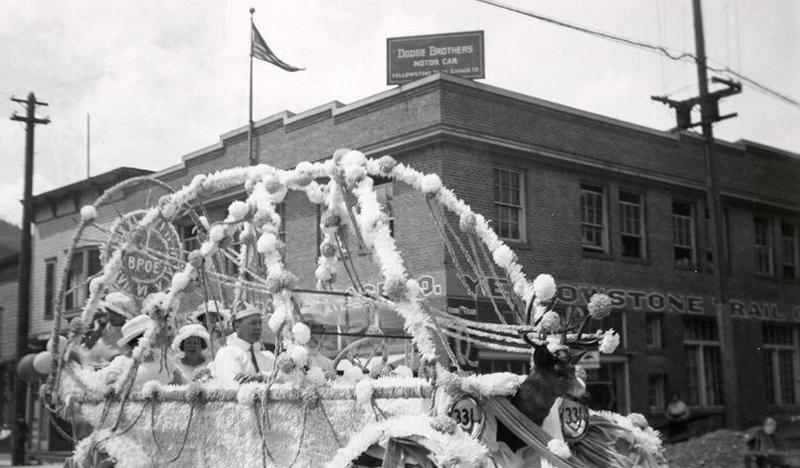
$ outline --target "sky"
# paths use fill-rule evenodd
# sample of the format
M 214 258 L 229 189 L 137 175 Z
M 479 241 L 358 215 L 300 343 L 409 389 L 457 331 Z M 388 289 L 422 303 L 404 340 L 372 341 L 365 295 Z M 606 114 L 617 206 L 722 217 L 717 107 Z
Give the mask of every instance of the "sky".
M 486 76 L 481 82 L 629 122 L 663 130 L 674 127 L 674 112 L 649 96 L 670 94 L 673 99 L 685 99 L 697 93 L 695 64 L 673 61 L 655 54 L 546 23 L 473 0 L 295 0 L 103 1 L 87 0 L 0 1 L 0 217 L 20 225 L 25 136 L 22 124 L 5 118 L 23 107 L 7 99 L 12 95 L 23 99 L 30 91 L 49 105 L 38 110 L 53 121 L 36 129 L 34 195 L 86 178 L 86 118 L 91 113 L 91 176 L 122 166 L 159 170 L 180 162 L 181 156 L 219 141 L 220 134 L 247 124 L 249 31 L 249 7 L 256 8 L 255 22 L 272 50 L 284 61 L 307 70 L 291 74 L 261 61 L 254 65 L 254 120 L 287 110 L 297 113 L 330 101 L 351 102 L 386 90 L 386 37 L 478 30 L 485 30 Z M 794 0 L 703 0 L 707 52 L 717 66 L 727 66 L 800 101 L 800 4 Z M 509 4 L 561 20 L 677 50 L 694 52 L 691 0 L 503 0 Z M 715 125 L 715 136 L 730 141 L 747 139 L 800 154 L 800 109 L 745 86 L 743 93 L 723 100 L 722 113 L 738 112 L 738 117 Z

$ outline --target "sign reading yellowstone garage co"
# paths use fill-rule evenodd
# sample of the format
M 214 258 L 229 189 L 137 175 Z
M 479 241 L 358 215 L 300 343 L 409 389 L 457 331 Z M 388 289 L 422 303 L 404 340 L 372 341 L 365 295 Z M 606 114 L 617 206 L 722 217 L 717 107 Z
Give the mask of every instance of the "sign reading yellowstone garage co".
M 465 32 L 407 37 L 387 38 L 387 84 L 392 85 L 407 83 L 438 72 L 446 73 L 466 78 L 485 78 L 484 53 L 484 38 L 483 31 Z

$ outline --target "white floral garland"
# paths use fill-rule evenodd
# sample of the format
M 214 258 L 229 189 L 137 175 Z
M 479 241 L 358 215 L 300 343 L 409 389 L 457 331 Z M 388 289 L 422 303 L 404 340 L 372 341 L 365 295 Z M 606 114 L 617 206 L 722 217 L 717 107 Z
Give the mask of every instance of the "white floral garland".
M 405 183 L 432 197 L 459 217 L 461 228 L 475 233 L 488 248 L 495 263 L 506 272 L 517 296 L 529 300 L 534 297 L 537 314 L 542 307 L 540 303 L 550 299 L 554 291 L 554 283 L 549 275 L 540 275 L 532 284 L 526 278 L 513 252 L 501 241 L 483 216 L 476 214 L 449 189 L 445 188 L 437 174 L 424 174 L 400 163 L 388 156 L 378 159 L 367 159 L 360 151 L 338 150 L 331 159 L 317 163 L 300 162 L 293 170 L 284 171 L 265 165 L 228 169 L 211 174 L 195 176 L 190 183 L 174 193 L 164 197 L 158 207 L 151 208 L 133 230 L 143 231 L 160 217 L 170 220 L 179 213 L 180 209 L 203 193 L 225 190 L 243 182 L 249 194 L 247 202 L 235 201 L 229 206 L 228 215 L 223 222 L 210 227 L 208 240 L 203 243 L 194 256 L 204 259 L 218 250 L 221 241 L 239 231 L 246 232 L 249 228 L 240 226 L 251 212 L 254 220 L 251 235 L 258 235 L 257 249 L 264 259 L 268 269 L 268 289 L 275 293 L 288 290 L 294 281 L 293 275 L 286 270 L 279 250 L 278 229 L 280 218 L 275 211 L 275 204 L 281 202 L 289 189 L 304 191 L 312 203 L 323 204 L 345 224 L 351 222 L 338 185 L 344 184 L 357 197 L 360 211 L 356 217 L 357 228 L 366 245 L 373 249 L 373 257 L 380 268 L 388 291 L 394 293 L 398 313 L 405 319 L 405 328 L 412 336 L 424 359 L 433 360 L 436 356 L 436 348 L 430 330 L 431 318 L 423 309 L 424 297 L 417 282 L 409 277 L 400 254 L 388 230 L 387 217 L 377 200 L 370 176 L 388 177 Z M 103 275 L 92 282 L 91 293 L 82 317 L 84 324 L 89 325 L 103 288 L 121 269 L 121 253 L 136 244 L 132 240 L 118 248 L 104 268 Z M 173 276 L 167 299 L 168 304 L 196 277 L 199 263 L 190 259 L 190 261 Z M 332 281 L 338 255 L 320 255 L 315 274 L 321 286 Z M 291 316 L 286 305 L 270 325 L 280 327 Z M 323 225 L 323 244 L 332 245 L 335 231 Z M 615 344 L 612 336 L 605 336 L 603 349 L 610 349 Z M 313 180 L 326 177 L 331 179 L 325 187 Z M 84 219 L 93 217 L 87 208 Z M 149 344 L 146 338 L 138 346 Z M 245 246 L 239 256 L 246 254 Z
M 437 449 L 431 451 L 435 461 L 440 466 L 477 467 L 488 460 L 488 450 L 484 445 L 457 429 L 451 434 L 437 431 L 431 426 L 435 419 L 428 416 L 402 416 L 369 424 L 359 433 L 351 437 L 346 446 L 340 449 L 332 460 L 324 466 L 328 468 L 343 468 L 351 466 L 351 462 L 367 450 L 372 445 L 384 442 L 391 438 L 402 438 L 417 436 L 421 445 L 429 445 Z
M 149 468 L 155 466 L 149 456 L 140 445 L 129 438 L 115 434 L 108 429 L 102 429 L 94 432 L 82 440 L 76 447 L 72 459 L 78 462 L 79 466 L 91 466 L 93 461 L 92 452 L 98 449 L 104 450 L 115 462 L 114 466 L 121 468 Z

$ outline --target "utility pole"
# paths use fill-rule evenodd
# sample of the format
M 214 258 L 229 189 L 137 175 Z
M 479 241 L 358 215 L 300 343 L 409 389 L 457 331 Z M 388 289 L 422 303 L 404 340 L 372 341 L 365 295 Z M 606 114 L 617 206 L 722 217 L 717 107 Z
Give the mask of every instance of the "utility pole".
M 712 303 L 715 308 L 722 359 L 723 388 L 725 403 L 725 420 L 728 427 L 737 428 L 741 426 L 741 414 L 737 372 L 734 354 L 732 319 L 726 306 L 727 300 L 722 268 L 726 265 L 722 248 L 724 244 L 722 220 L 723 213 L 717 174 L 717 165 L 713 132 L 713 123 L 738 115 L 734 114 L 719 116 L 719 100 L 724 97 L 741 93 L 741 83 L 714 77 L 712 81 L 716 83 L 725 84 L 728 88 L 709 93 L 701 0 L 692 0 L 696 49 L 696 60 L 699 91 L 699 96 L 682 101 L 675 101 L 662 97 L 653 96 L 652 99 L 666 104 L 676 109 L 677 128 L 685 129 L 700 125 L 702 131 L 706 168 L 706 208 L 709 220 L 709 237 L 713 259 L 713 295 Z M 700 105 L 701 121 L 694 124 L 691 120 L 691 111 L 696 105 Z
M 35 95 L 31 92 L 26 100 L 11 97 L 12 101 L 27 105 L 26 116 L 19 116 L 15 111 L 10 120 L 26 123 L 25 169 L 24 180 L 23 213 L 21 232 L 21 249 L 19 259 L 19 274 L 17 324 L 16 363 L 28 352 L 28 339 L 30 296 L 31 258 L 32 198 L 33 169 L 34 157 L 34 129 L 37 124 L 47 125 L 51 121 L 47 118 L 39 118 L 35 116 L 36 106 L 47 106 L 47 103 L 36 101 Z M 12 439 L 12 465 L 25 465 L 25 444 L 21 437 L 24 431 L 19 422 L 26 420 L 26 408 L 27 386 L 18 376 L 14 380 L 14 419 Z

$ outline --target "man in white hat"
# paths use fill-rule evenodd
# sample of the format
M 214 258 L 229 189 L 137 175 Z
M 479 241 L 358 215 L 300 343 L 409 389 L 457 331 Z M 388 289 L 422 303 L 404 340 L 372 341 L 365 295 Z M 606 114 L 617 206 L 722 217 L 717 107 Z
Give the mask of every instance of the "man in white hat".
M 242 383 L 251 382 L 264 382 L 271 373 L 274 362 L 274 356 L 269 352 L 262 351 L 261 337 L 262 333 L 262 314 L 257 308 L 251 305 L 246 305 L 243 309 L 235 312 L 232 317 L 234 332 L 228 337 L 226 346 L 217 352 L 213 365 L 213 372 L 216 379 L 226 386 L 236 386 Z

